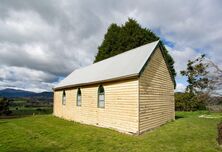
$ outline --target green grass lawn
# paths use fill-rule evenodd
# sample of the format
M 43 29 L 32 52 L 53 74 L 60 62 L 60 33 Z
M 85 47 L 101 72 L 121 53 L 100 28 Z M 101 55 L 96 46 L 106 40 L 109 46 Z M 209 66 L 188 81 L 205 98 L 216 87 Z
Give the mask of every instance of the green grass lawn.
M 13 119 L 0 119 L 0 152 L 8 151 L 12 152 L 37 151 L 70 151 L 74 152 L 89 151 L 100 151 L 105 152 L 114 151 L 131 152 L 129 151 L 140 152 L 148 151 L 151 152 L 171 152 L 175 151 L 180 152 L 180 151 L 189 152 L 205 152 L 222 151 L 222 149 L 218 146 L 216 141 L 217 131 L 216 129 L 217 123 L 221 121 L 221 118 L 212 119 L 200 118 L 197 116 L 204 114 L 210 114 L 206 112 L 177 112 L 177 119 L 173 122 L 171 122 L 150 132 L 145 133 L 140 136 L 133 136 L 124 134 L 108 129 L 93 127 L 95 126 L 84 125 L 77 123 L 60 119 L 50 115 L 39 115 Z M 222 114 L 211 114 L 213 115 L 222 116 Z

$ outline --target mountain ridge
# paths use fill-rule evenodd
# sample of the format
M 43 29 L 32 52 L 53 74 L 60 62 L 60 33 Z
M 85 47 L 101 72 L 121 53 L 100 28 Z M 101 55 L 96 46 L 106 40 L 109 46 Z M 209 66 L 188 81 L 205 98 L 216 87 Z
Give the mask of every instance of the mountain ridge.
M 0 90 L 0 97 L 12 98 L 25 97 L 37 97 L 52 98 L 53 94 L 53 92 L 47 91 L 45 91 L 38 93 L 31 91 L 24 90 L 20 89 L 15 89 L 8 88 Z

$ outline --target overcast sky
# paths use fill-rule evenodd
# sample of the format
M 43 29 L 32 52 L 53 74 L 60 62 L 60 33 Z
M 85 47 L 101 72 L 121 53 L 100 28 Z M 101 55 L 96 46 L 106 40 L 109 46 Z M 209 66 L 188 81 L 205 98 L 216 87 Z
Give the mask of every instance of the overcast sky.
M 92 64 L 92 63 L 97 52 L 97 48 L 101 43 L 108 26 L 112 23 L 123 24 L 130 17 L 134 18 L 144 27 L 149 28 L 155 32 L 164 42 L 175 61 L 175 67 L 178 74 L 177 79 L 177 91 L 183 91 L 186 85 L 186 79 L 180 76 L 179 71 L 185 68 L 188 59 L 191 59 L 205 52 L 213 61 L 222 66 L 222 0 L 203 0 L 199 1 L 189 0 L 136 0 L 112 0 L 108 1 L 102 0 L 61 0 L 0 0 L 0 89 L 9 88 L 16 88 L 30 90 L 39 92 L 40 91 L 51 90 L 52 87 L 71 72 L 77 68 Z

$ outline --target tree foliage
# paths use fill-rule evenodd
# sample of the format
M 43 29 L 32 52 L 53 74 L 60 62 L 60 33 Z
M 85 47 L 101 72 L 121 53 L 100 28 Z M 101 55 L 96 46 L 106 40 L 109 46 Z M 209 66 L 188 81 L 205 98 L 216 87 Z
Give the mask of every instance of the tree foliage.
M 205 63 L 207 67 L 208 73 L 210 74 L 207 74 L 208 82 L 209 80 L 208 85 L 207 92 L 212 96 L 216 96 L 222 98 L 222 69 L 211 60 L 209 59 L 205 61 L 207 63 Z
M 189 94 L 191 98 L 187 99 L 185 99 L 188 105 L 189 104 L 193 102 L 191 101 L 196 101 L 196 105 L 200 103 L 205 105 L 208 109 L 216 109 L 212 106 L 221 104 L 222 94 L 222 71 L 214 62 L 209 59 L 206 58 L 205 55 L 201 55 L 201 56 L 193 60 L 188 61 L 186 70 L 181 71 L 182 75 L 187 77 L 188 86 L 187 86 L 186 90 L 186 94 Z M 177 103 L 177 98 L 176 101 Z
M 104 39 L 102 43 L 98 48 L 98 52 L 95 58 L 94 63 L 105 59 L 111 57 L 129 50 L 140 46 L 154 41 L 159 40 L 159 37 L 155 35 L 152 31 L 146 28 L 142 28 L 137 22 L 136 20 L 132 19 L 128 19 L 128 20 L 124 25 L 120 26 L 114 23 L 110 25 L 107 32 L 104 37 Z M 160 43 L 161 43 L 166 61 L 173 77 L 174 84 L 177 84 L 175 83 L 175 79 L 176 73 L 174 67 L 174 61 L 173 59 L 164 46 L 161 40 Z
M 3 98 L 1 99 L 0 100 L 0 115 L 7 115 L 11 114 L 11 111 L 9 109 L 9 102 L 7 98 Z
M 195 95 L 188 92 L 184 92 L 186 93 L 175 93 L 175 110 L 178 111 L 192 111 L 201 110 L 205 110 L 206 108 L 204 100 L 198 100 L 198 97 Z
M 189 60 L 188 59 L 187 68 L 188 69 L 181 71 L 181 75 L 187 77 L 188 87 L 187 85 L 186 91 L 192 94 L 197 94 L 202 92 L 208 86 L 208 82 L 209 82 L 207 77 L 206 77 L 208 73 L 207 69 L 207 65 L 203 64 L 203 62 L 205 59 L 205 55 L 201 55 L 201 56 L 194 60 Z

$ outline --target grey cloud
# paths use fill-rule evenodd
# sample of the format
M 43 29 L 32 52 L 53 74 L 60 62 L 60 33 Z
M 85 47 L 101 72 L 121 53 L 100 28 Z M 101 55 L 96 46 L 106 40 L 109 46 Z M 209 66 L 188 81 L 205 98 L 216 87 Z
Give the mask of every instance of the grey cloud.
M 30 69 L 24 67 L 6 66 L 1 66 L 0 73 L 0 78 L 1 80 L 18 81 L 28 81 L 28 80 L 40 82 L 55 82 L 58 78 L 54 75 L 41 71 Z
M 51 74 L 36 70 L 32 70 L 27 68 L 21 67 L 12 67 L 4 66 L 0 68 L 0 89 L 7 88 L 18 88 L 22 89 L 35 91 L 39 92 L 40 91 L 51 90 L 53 86 L 54 82 L 55 82 L 58 80 L 57 76 Z
M 194 50 L 200 48 L 219 64 L 222 65 L 221 52 L 222 30 L 221 32 L 222 22 L 220 19 L 222 12 L 221 8 L 222 2 L 218 0 L 212 1 L 208 0 L 198 1 L 179 1 L 175 0 L 169 1 L 165 0 L 161 1 L 152 0 L 148 1 L 142 0 L 136 1 L 130 0 L 116 1 L 118 0 L 107 1 L 99 0 L 95 1 L 79 0 L 70 1 L 66 0 L 61 1 L 49 0 L 41 0 L 37 1 L 31 0 L 22 0 L 18 1 L 10 0 L 1 0 L 0 7 L 0 68 L 9 73 L 12 69 L 15 71 L 14 75 L 22 75 L 11 80 L 9 75 L 6 77 L 0 77 L 0 81 L 5 84 L 14 82 L 16 87 L 29 88 L 34 88 L 38 90 L 50 89 L 52 82 L 56 83 L 58 78 L 65 76 L 75 69 L 92 63 L 97 51 L 97 47 L 101 42 L 108 26 L 114 22 L 122 24 L 126 21 L 128 17 L 133 17 L 139 21 L 143 26 L 155 30 L 159 29 L 160 36 L 175 43 L 175 47 L 169 50 L 175 58 L 177 71 L 185 66 L 185 60 L 199 53 Z M 29 78 L 30 82 L 27 85 L 21 77 L 27 75 L 32 70 L 39 74 Z M 20 72 L 19 68 L 24 68 L 24 73 Z M 181 57 L 182 53 L 187 57 Z M 11 69 L 9 67 L 17 67 Z M 42 83 L 38 83 L 40 79 Z

